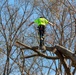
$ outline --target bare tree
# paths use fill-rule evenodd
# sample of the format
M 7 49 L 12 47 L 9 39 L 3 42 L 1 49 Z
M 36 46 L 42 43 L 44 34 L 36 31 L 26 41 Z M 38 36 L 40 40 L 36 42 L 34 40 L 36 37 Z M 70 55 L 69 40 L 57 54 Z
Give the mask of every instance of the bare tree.
M 3 0 L 5 1 L 1 1 L 0 12 L 0 42 L 1 42 L 0 46 L 1 50 L 0 50 L 3 55 L 3 63 L 0 65 L 3 65 L 3 67 L 0 67 L 2 72 L 4 72 L 0 74 L 7 75 L 11 74 L 16 75 L 40 75 L 38 74 L 42 75 L 46 74 L 47 75 L 75 75 L 76 68 L 75 65 L 75 54 L 73 57 L 73 55 L 76 50 L 76 35 L 75 31 L 76 19 L 75 15 L 76 15 L 75 3 L 74 1 L 64 0 L 43 0 L 18 0 L 11 3 L 10 0 Z M 45 54 L 40 52 L 40 50 L 38 50 L 39 41 L 38 41 L 39 39 L 36 26 L 34 23 L 31 27 L 28 26 L 32 21 L 41 16 L 43 16 L 51 22 L 55 24 L 55 26 L 53 27 L 49 25 L 46 26 L 45 40 L 45 44 L 47 48 L 46 52 Z M 19 43 L 18 41 L 19 46 L 15 46 L 17 45 L 15 44 L 17 40 L 20 41 Z M 67 53 L 67 49 L 62 48 L 64 47 L 67 48 L 70 50 L 68 54 Z M 27 46 L 22 43 L 29 45 Z M 59 44 L 59 46 L 55 45 L 58 44 Z M 66 52 L 63 51 L 65 50 Z M 71 55 L 72 57 L 69 56 Z M 0 57 L 1 58 L 1 55 Z M 0 61 L 1 63 L 1 60 Z
M 1 9 L 0 14 L 0 23 L 1 29 L 0 30 L 1 36 L 1 40 L 0 41 L 4 43 L 3 44 L 2 46 L 1 44 L 2 52 L 7 55 L 5 60 L 7 61 L 5 63 L 3 75 L 10 75 L 8 74 L 13 73 L 13 69 L 15 72 L 14 68 L 15 70 L 14 66 L 16 62 L 19 66 L 19 63 L 17 63 L 18 58 L 19 60 L 20 54 L 21 52 L 17 50 L 19 49 L 15 48 L 15 42 L 17 39 L 21 39 L 24 37 L 19 37 L 23 34 L 23 30 L 26 29 L 27 25 L 26 27 L 26 24 L 24 28 L 22 28 L 22 25 L 23 27 L 29 17 L 32 15 L 33 7 L 31 10 L 27 11 L 28 9 L 27 8 L 29 4 L 28 0 L 26 3 L 24 0 L 24 3 L 21 3 L 23 4 L 17 7 L 17 5 L 15 3 L 10 5 L 10 4 L 9 0 L 7 0 L 3 2 L 2 0 L 3 3 L 0 9 Z M 15 52 L 18 54 L 17 56 L 15 53 Z M 14 61 L 9 61 L 12 59 Z M 15 69 L 19 70 L 17 68 L 19 67 L 15 66 L 18 67 Z M 21 64 L 20 67 L 22 66 Z M 21 73 L 22 75 L 22 70 Z

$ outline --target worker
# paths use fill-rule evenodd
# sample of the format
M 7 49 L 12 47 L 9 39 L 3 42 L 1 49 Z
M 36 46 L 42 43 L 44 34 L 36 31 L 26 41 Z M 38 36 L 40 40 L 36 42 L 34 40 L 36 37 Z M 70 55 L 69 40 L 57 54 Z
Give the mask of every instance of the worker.
M 49 24 L 53 26 L 56 25 L 50 22 L 46 19 L 43 17 L 39 17 L 41 18 L 36 19 L 28 25 L 30 26 L 34 23 L 38 25 L 38 29 L 40 38 L 40 44 L 39 45 L 40 49 L 41 49 L 45 50 L 44 41 L 44 37 L 45 29 L 46 25 Z M 44 48 L 44 49 L 43 49 L 43 48 Z

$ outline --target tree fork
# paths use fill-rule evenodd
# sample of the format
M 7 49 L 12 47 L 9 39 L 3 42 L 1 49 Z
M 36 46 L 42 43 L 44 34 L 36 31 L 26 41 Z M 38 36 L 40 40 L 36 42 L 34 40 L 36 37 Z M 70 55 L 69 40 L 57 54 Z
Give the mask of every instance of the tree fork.
M 71 73 L 69 68 L 66 62 L 65 57 L 67 60 L 67 58 L 71 60 L 72 60 L 73 66 L 74 67 L 76 67 L 75 64 L 76 66 L 76 57 L 72 51 L 67 49 L 64 47 L 60 45 L 57 45 L 53 47 L 47 47 L 46 45 L 46 50 L 48 51 L 52 51 L 54 53 L 59 57 L 56 58 L 59 58 L 65 69 L 65 71 L 67 74 L 68 75 L 72 75 L 72 73 Z M 32 50 L 38 54 L 37 57 L 38 55 L 39 57 L 39 55 L 43 57 L 47 58 L 49 57 L 43 54 L 45 53 L 40 53 L 38 50 L 38 46 L 31 47 L 26 45 L 27 44 L 24 44 L 18 41 L 16 41 L 16 45 L 18 46 L 22 46 L 24 50 L 25 49 L 28 49 Z M 33 57 L 31 56 L 25 56 L 28 58 L 29 57 Z M 36 54 L 34 55 L 32 56 L 36 56 Z M 49 58 L 51 58 L 50 55 Z

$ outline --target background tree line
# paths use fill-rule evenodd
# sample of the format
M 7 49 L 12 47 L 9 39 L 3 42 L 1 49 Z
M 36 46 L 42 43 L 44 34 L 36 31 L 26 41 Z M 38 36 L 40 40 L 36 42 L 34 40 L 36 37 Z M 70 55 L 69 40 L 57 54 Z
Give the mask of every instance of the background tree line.
M 38 46 L 39 44 L 39 38 L 37 34 L 37 27 L 34 23 L 33 25 L 29 27 L 29 24 L 37 18 L 41 16 L 43 16 L 51 22 L 56 24 L 57 25 L 53 27 L 49 25 L 46 26 L 45 40 L 45 44 L 47 47 L 54 46 L 57 44 L 58 44 L 67 48 L 73 52 L 75 52 L 76 48 L 76 23 L 76 1 L 74 0 L 0 0 L 0 64 L 0 75 L 40 75 L 66 75 L 66 73 L 64 67 L 63 68 L 62 64 L 59 59 L 57 59 L 51 58 L 56 56 L 55 54 L 49 51 L 46 51 L 46 55 L 48 56 L 52 56 L 49 58 L 51 59 L 46 59 L 45 57 L 37 56 L 32 57 L 23 59 L 20 58 L 27 56 L 34 54 L 35 54 L 35 52 L 27 49 L 23 50 L 22 51 L 20 46 L 17 47 L 16 45 L 16 41 L 18 40 L 25 44 L 29 45 L 30 46 Z M 75 72 L 76 68 L 74 67 L 72 67 L 71 60 L 66 60 L 68 67 L 69 65 L 70 71 L 73 75 L 75 75 Z

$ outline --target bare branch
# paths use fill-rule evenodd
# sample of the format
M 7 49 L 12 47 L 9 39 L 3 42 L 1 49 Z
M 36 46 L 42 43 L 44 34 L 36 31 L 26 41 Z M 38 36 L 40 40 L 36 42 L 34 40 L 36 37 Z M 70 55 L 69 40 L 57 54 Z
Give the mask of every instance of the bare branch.
M 76 64 L 76 57 L 72 51 L 67 49 L 62 46 L 58 45 L 56 45 L 56 47 L 58 50 L 59 51 L 66 57 L 68 57 L 70 59 Z
M 29 58 L 37 56 L 39 56 L 43 57 L 47 59 L 52 59 L 53 60 L 60 59 L 56 56 L 57 57 L 47 56 L 46 55 L 41 53 L 39 54 L 34 54 L 29 56 L 21 57 L 22 58 Z
M 51 52 L 56 53 L 57 51 L 57 50 L 63 55 L 64 55 L 65 58 L 67 58 L 71 59 L 74 63 L 75 65 L 76 63 L 76 57 L 72 51 L 65 48 L 65 47 L 58 45 L 54 46 L 56 47 L 47 47 L 45 48 L 49 51 L 53 51 Z M 57 59 L 59 57 L 53 57 L 47 56 L 44 54 L 38 51 L 38 46 L 36 47 L 31 47 L 24 44 L 18 41 L 16 41 L 16 45 L 20 45 L 26 47 L 23 49 L 30 49 L 37 53 L 38 55 L 33 55 L 34 56 L 38 56 L 39 55 L 40 56 L 50 59 Z M 29 56 L 27 57 L 31 57 L 33 56 Z

